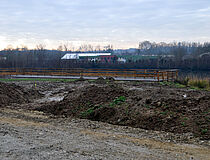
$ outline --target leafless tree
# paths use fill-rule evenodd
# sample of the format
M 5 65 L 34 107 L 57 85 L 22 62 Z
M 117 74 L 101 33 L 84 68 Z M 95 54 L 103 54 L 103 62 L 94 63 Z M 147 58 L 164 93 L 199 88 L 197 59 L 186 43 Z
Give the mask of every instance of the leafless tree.
M 45 50 L 46 46 L 45 44 L 38 44 L 37 46 L 36 44 L 36 49 L 39 50 Z

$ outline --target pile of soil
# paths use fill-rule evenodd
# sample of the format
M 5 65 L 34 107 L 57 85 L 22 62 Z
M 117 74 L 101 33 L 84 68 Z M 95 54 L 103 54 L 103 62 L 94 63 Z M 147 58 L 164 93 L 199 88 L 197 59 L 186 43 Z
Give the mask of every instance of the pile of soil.
M 95 81 L 95 83 L 102 84 L 106 84 L 106 80 L 102 77 L 98 77 Z
M 85 118 L 93 120 L 106 122 L 118 125 L 124 125 L 146 129 L 178 133 L 186 133 L 190 132 L 202 139 L 210 139 L 210 92 L 204 91 L 195 91 L 186 89 L 182 89 L 162 87 L 153 87 L 150 89 L 144 89 L 138 88 L 130 90 L 125 87 L 123 88 L 115 84 L 105 84 L 101 85 L 94 85 L 82 88 L 74 91 L 70 91 L 63 101 L 53 104 L 45 105 L 37 108 L 37 110 L 56 115 L 79 117 L 80 118 Z
M 123 89 L 123 88 L 119 87 L 116 85 L 105 85 L 101 86 L 95 85 L 91 85 L 87 87 L 84 87 L 75 91 L 69 91 L 68 95 L 61 101 L 57 103 L 53 104 L 53 103 L 46 105 L 42 106 L 39 108 L 37 108 L 37 110 L 42 111 L 56 115 L 60 115 L 82 117 L 82 113 L 84 113 L 90 109 L 94 111 L 102 107 L 102 105 L 108 105 L 117 98 L 123 96 L 128 96 L 128 92 Z
M 13 103 L 27 103 L 31 101 L 29 100 L 40 96 L 42 95 L 37 91 L 32 89 L 30 90 L 26 90 L 21 87 L 14 84 L 12 84 L 4 83 L 0 82 L 0 107 L 4 107 Z

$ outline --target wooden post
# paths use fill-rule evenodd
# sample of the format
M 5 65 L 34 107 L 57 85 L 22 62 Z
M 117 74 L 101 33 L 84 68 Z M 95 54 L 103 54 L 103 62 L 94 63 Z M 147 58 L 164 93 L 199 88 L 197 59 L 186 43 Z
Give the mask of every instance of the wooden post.
M 160 79 L 159 75 L 159 71 L 157 71 L 157 78 L 159 83 L 160 80 L 159 77 Z
M 145 80 L 146 70 L 146 69 L 144 69 L 144 78 Z
M 172 81 L 174 81 L 174 73 L 176 72 L 172 71 Z
M 136 80 L 137 75 L 137 71 L 135 69 L 134 73 L 134 77 Z
M 167 75 L 167 81 L 169 81 L 169 76 L 168 71 L 166 71 Z
M 176 70 L 176 81 L 178 78 L 178 70 Z
M 83 77 L 83 68 L 80 72 L 80 77 Z
M 164 72 L 160 72 L 162 73 L 162 79 L 164 82 Z

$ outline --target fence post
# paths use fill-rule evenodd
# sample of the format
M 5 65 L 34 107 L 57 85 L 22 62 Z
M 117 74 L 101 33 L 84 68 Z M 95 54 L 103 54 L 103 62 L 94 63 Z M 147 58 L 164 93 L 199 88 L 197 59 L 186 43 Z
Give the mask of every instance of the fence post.
M 159 72 L 160 71 L 157 71 L 157 75 L 158 83 L 160 81 Z
M 169 76 L 168 71 L 166 71 L 167 75 L 167 81 L 169 81 Z
M 164 71 L 160 73 L 162 73 L 162 79 L 164 82 Z
M 174 71 L 170 72 L 172 73 L 172 81 L 174 81 Z
M 145 80 L 146 70 L 146 69 L 144 69 L 144 78 Z
M 178 70 L 176 70 L 176 81 L 178 78 Z

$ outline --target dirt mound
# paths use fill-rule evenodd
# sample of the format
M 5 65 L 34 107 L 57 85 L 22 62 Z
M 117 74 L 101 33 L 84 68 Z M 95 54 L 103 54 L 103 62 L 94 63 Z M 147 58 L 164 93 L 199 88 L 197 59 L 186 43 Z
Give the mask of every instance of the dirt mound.
M 130 109 L 129 112 L 130 112 L 129 116 L 124 116 L 129 119 L 121 122 L 122 125 L 127 125 L 135 127 L 138 127 L 151 130 L 158 130 L 176 133 L 185 133 L 190 132 L 197 136 L 201 137 L 204 139 L 210 139 L 210 127 L 209 123 L 210 119 L 210 96 L 206 95 L 198 98 L 197 99 L 193 98 L 181 99 L 177 100 L 176 98 L 167 98 L 154 101 L 150 100 L 146 101 L 140 108 L 136 106 Z M 137 115 L 134 114 L 137 113 Z
M 130 87 L 132 90 L 120 87 L 113 83 L 114 84 L 93 85 L 72 91 L 65 97 L 63 101 L 53 104 L 42 106 L 38 110 L 57 115 L 71 116 L 106 122 L 113 124 L 131 126 L 151 130 L 156 130 L 177 133 L 185 133 L 190 132 L 199 137 L 206 139 L 210 139 L 210 92 L 200 91 L 196 91 L 184 89 L 157 87 L 147 89 L 137 88 L 135 90 L 135 86 Z
M 9 84 L 0 82 L 0 107 L 5 107 L 3 106 L 10 105 L 12 103 L 24 103 L 29 102 L 31 98 L 36 98 L 34 97 L 40 96 L 39 92 L 38 92 L 34 90 L 25 90 L 21 87 L 14 84 Z
M 112 82 L 116 80 L 112 77 L 106 77 L 106 80 Z
M 66 97 L 62 101 L 55 104 L 46 105 L 39 108 L 38 109 L 38 110 L 50 113 L 56 115 L 60 115 L 81 117 L 91 117 L 90 115 L 96 110 L 101 108 L 104 104 L 108 105 L 112 104 L 110 103 L 119 97 L 120 97 L 128 95 L 128 93 L 124 89 L 119 87 L 115 85 L 105 85 L 101 86 L 91 85 L 92 86 L 85 87 L 73 92 L 74 91 L 70 91 Z
M 98 84 L 106 84 L 106 80 L 102 77 L 98 77 L 95 82 Z

